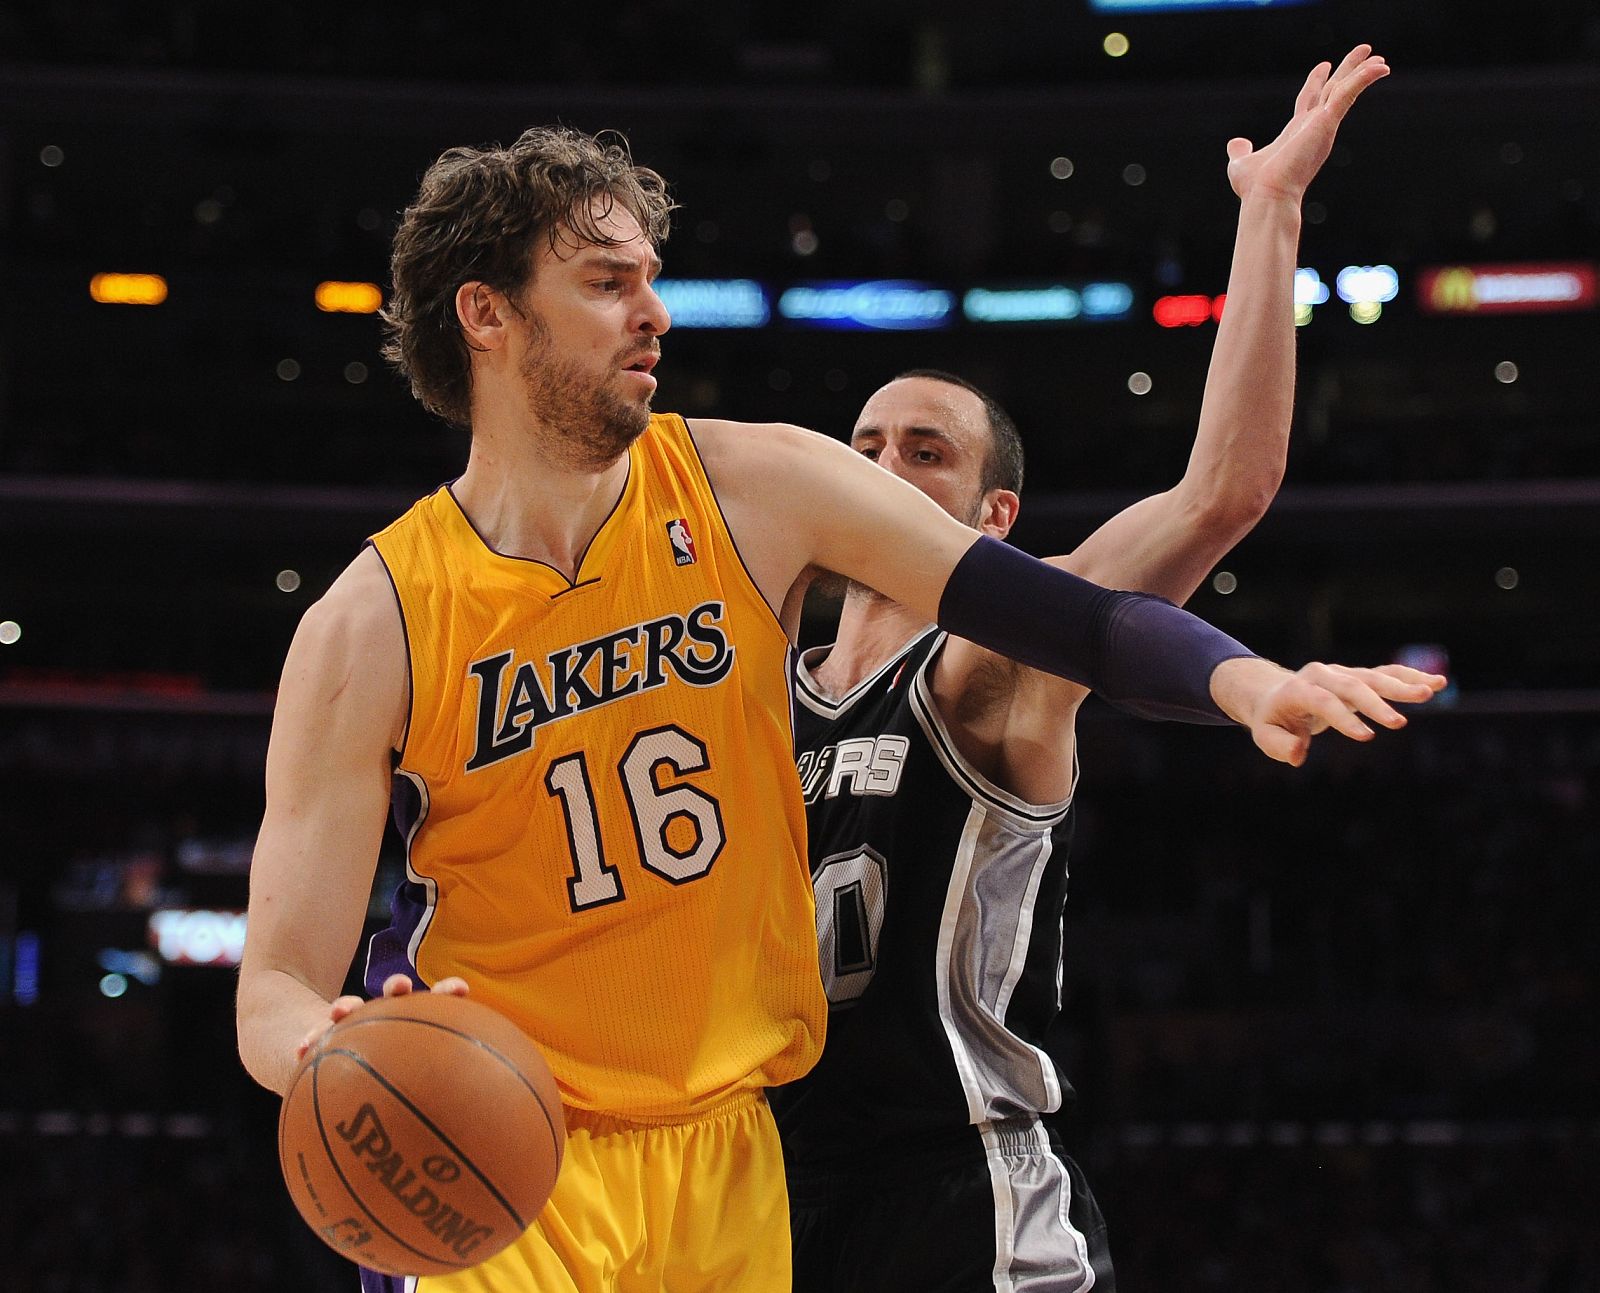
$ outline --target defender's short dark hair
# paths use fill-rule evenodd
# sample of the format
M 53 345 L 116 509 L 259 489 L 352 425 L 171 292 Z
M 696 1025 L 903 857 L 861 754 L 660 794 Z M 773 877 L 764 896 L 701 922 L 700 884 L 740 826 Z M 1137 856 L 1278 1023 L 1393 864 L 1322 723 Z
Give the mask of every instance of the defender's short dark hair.
M 542 236 L 554 246 L 563 224 L 580 238 L 603 246 L 616 243 L 597 224 L 617 203 L 633 215 L 653 248 L 666 239 L 672 203 L 660 174 L 634 164 L 625 137 L 610 131 L 596 137 L 564 126 L 529 128 L 510 146 L 458 147 L 446 151 L 430 166 L 395 235 L 391 262 L 393 293 L 383 316 L 386 336 L 382 354 L 408 378 L 414 395 L 426 408 L 463 428 L 470 422 L 470 368 L 468 346 L 456 315 L 455 296 L 461 284 L 478 280 L 514 297 L 531 276 L 535 244 Z
M 893 380 L 924 379 L 946 383 L 977 395 L 985 411 L 991 436 L 990 448 L 983 467 L 981 487 L 985 493 L 992 489 L 1001 488 L 1020 493 L 1024 475 L 1024 457 L 1021 439 L 1013 419 L 993 397 L 969 381 L 943 370 L 920 368 L 899 373 Z

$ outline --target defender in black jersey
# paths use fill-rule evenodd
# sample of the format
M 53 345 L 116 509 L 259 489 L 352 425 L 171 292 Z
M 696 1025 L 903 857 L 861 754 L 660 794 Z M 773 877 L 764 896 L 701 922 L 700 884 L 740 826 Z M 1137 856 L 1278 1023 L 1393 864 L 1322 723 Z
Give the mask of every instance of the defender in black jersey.
M 789 1175 L 795 1287 L 800 1293 L 1081 1292 L 1114 1288 L 1103 1223 L 1081 1175 L 1041 1119 L 1070 1099 L 1071 1087 L 1042 1042 L 1061 1005 L 1063 922 L 1076 769 L 1073 720 L 1086 692 L 938 631 L 908 609 L 855 585 L 847 591 L 836 643 L 801 657 L 795 682 L 797 755 L 807 808 L 822 971 L 832 1009 L 822 1059 L 806 1078 L 772 1092 Z M 1293 276 L 1303 192 L 1330 152 L 1343 113 L 1387 68 L 1362 45 L 1332 73 L 1325 63 L 1311 73 L 1281 136 L 1258 152 L 1242 139 L 1229 143 L 1229 178 L 1242 202 L 1234 265 L 1190 465 L 1175 488 L 1129 507 L 1056 564 L 1104 584 L 1186 600 L 1213 566 L 1260 518 L 1281 481 L 1293 407 Z M 1016 518 L 1023 460 L 1015 427 L 992 399 L 957 377 L 922 369 L 896 378 L 867 401 L 851 438 L 854 448 L 923 490 L 959 519 L 1002 539 Z M 1330 687 L 1362 683 L 1389 697 L 1413 698 L 1422 674 L 1394 666 L 1362 671 L 1315 665 Z

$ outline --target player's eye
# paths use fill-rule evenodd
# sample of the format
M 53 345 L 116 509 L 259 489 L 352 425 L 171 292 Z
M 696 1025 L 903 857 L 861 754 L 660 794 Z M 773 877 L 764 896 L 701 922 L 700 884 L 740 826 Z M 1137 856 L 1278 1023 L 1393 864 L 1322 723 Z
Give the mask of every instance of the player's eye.
M 858 449 L 858 452 L 869 460 L 876 461 L 880 452 L 878 448 L 869 446 Z

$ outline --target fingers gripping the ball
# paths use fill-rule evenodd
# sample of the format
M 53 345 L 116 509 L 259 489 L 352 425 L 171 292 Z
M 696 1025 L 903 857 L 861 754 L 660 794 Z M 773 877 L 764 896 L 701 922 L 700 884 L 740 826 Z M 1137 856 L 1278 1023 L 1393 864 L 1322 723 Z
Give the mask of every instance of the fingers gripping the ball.
M 363 998 L 353 995 L 344 995 L 330 1003 L 327 1022 L 318 1024 L 296 1045 L 295 1058 L 298 1063 L 328 1032 L 333 1025 L 344 1019 L 365 1003 Z M 417 989 L 408 975 L 398 973 L 390 976 L 383 982 L 383 998 L 394 998 L 408 995 Z M 440 980 L 430 991 L 456 997 L 465 997 L 470 992 L 467 983 L 459 977 L 453 976 Z

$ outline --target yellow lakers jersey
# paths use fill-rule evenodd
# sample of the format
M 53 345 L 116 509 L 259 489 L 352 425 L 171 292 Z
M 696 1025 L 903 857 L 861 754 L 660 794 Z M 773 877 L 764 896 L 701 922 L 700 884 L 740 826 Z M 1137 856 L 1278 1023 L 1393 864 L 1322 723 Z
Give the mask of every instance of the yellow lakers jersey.
M 682 418 L 658 414 L 629 452 L 629 474 L 619 502 L 586 551 L 573 582 L 544 563 L 501 555 L 486 545 L 445 486 L 371 540 L 388 569 L 402 610 L 411 668 L 411 714 L 396 772 L 397 816 L 407 837 L 407 880 L 394 900 L 394 924 L 373 940 L 366 979 L 372 992 L 396 969 L 431 983 L 451 974 L 465 977 L 474 996 L 514 1018 L 542 1048 L 570 1106 L 645 1120 L 693 1115 L 739 1093 L 795 1079 L 811 1067 L 821 1046 L 827 1009 L 818 968 L 803 806 L 793 762 L 786 635 L 742 564 Z

